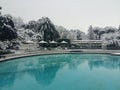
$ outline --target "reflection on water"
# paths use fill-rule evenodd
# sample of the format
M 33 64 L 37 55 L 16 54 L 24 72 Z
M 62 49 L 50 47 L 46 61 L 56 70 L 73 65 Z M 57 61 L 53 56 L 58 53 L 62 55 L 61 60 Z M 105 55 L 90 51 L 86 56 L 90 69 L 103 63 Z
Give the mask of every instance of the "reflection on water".
M 26 75 L 31 77 L 37 84 L 45 86 L 49 86 L 53 83 L 55 79 L 57 74 L 67 68 L 67 69 L 72 71 L 75 70 L 80 69 L 79 67 L 83 65 L 87 62 L 88 63 L 87 66 L 88 66 L 90 70 L 96 69 L 100 67 L 103 67 L 107 69 L 120 69 L 120 57 L 118 56 L 114 56 L 98 54 L 93 55 L 91 54 L 67 54 L 63 55 L 54 55 L 40 56 L 32 57 L 22 58 L 15 60 L 5 62 L 1 62 L 0 65 L 0 90 L 7 87 L 9 88 L 14 86 L 14 84 L 16 84 L 19 79 L 21 80 L 25 79 L 28 80 L 24 77 L 26 77 Z
M 91 59 L 91 61 L 88 61 L 88 64 L 91 70 L 95 68 L 100 68 L 100 67 L 103 67 L 108 69 L 120 69 L 120 57 L 119 56 L 104 56 L 104 57 L 103 56 L 99 56 L 98 58 L 93 58 L 93 59 Z M 99 59 L 98 59 L 99 58 Z

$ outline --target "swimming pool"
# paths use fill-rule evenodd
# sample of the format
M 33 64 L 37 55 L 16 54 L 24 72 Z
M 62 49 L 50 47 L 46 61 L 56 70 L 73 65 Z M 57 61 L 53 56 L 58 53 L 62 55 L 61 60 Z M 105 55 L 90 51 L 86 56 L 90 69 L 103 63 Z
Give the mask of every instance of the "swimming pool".
M 3 62 L 0 63 L 0 90 L 120 90 L 120 56 L 114 56 L 107 54 L 60 54 L 56 55 L 50 55 L 36 56 L 21 58 L 16 59 Z

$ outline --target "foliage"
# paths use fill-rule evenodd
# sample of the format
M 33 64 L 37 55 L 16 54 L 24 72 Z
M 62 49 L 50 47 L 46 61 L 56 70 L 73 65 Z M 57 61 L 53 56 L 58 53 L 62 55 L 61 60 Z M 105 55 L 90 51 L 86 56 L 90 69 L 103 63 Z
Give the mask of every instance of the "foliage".
M 36 29 L 37 23 L 36 21 L 32 20 L 31 21 L 30 20 L 26 26 L 26 29 L 30 29 L 34 31 Z
M 24 25 L 23 19 L 19 17 L 12 17 L 12 19 L 14 23 L 15 28 L 18 29 L 22 28 L 22 25 Z
M 48 17 L 43 17 L 43 18 L 38 20 L 38 24 L 39 23 L 37 27 L 36 32 L 41 33 L 43 36 L 44 41 L 49 41 L 56 40 L 60 37 L 59 34 L 54 25 Z
M 0 40 L 4 41 L 5 40 L 11 40 L 17 38 L 17 35 L 16 30 L 14 26 L 14 24 L 11 18 L 12 17 L 9 17 L 5 15 L 3 17 L 1 14 L 0 19 Z
M 0 11 L 2 9 L 1 5 L 0 7 Z M 1 16 L 1 11 L 0 14 Z
M 0 50 L 0 55 L 7 54 L 9 54 L 14 53 L 9 50 Z
M 92 25 L 91 24 L 88 30 L 88 39 L 93 40 L 94 40 L 95 37 L 94 34 Z

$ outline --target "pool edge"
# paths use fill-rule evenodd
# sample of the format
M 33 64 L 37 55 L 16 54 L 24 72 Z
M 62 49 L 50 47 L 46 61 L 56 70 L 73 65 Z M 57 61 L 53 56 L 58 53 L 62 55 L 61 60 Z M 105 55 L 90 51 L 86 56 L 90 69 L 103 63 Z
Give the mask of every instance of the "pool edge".
M 0 59 L 0 62 L 9 61 L 7 60 L 12 60 L 13 59 L 14 60 L 15 59 L 27 57 L 35 56 L 48 55 L 62 54 L 107 54 L 116 56 L 120 56 L 120 54 L 115 54 L 111 52 L 105 52 L 101 51 L 103 52 L 89 51 L 90 52 L 86 51 L 75 52 L 73 51 L 66 51 L 62 50 L 64 51 L 49 51 L 45 52 L 33 53 L 17 54 L 12 54 L 10 57 L 8 54 L 7 58 L 3 59 Z

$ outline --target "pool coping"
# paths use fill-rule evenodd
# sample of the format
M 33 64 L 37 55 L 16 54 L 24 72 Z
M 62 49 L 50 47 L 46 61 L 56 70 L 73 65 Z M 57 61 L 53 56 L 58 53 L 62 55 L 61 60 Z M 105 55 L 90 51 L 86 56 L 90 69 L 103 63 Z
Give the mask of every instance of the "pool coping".
M 35 52 L 31 52 L 20 54 L 10 54 L 6 55 L 6 58 L 2 59 L 0 59 L 0 62 L 2 62 L 16 59 L 21 58 L 35 56 L 48 55 L 62 54 L 108 54 L 118 56 L 120 56 L 120 52 L 119 54 L 120 51 L 116 53 L 116 50 L 99 50 L 101 51 L 97 50 L 76 50 L 78 51 L 72 50 L 63 50 L 57 51 L 53 50 L 49 51 L 48 50 L 46 51 Z

